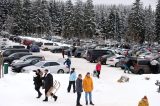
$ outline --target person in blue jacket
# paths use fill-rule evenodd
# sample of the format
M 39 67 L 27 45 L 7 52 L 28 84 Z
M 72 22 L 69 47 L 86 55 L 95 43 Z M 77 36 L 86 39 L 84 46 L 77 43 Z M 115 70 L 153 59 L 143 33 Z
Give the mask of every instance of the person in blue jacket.
M 65 64 L 66 64 L 69 69 L 69 73 L 70 72 L 71 60 L 68 58 L 67 58 L 64 63 Z
M 75 87 L 76 75 L 75 68 L 72 68 L 72 72 L 71 70 L 69 80 L 68 90 L 67 88 L 68 94 L 70 92 L 72 84 L 73 86 L 73 90 L 74 94 L 76 91 Z

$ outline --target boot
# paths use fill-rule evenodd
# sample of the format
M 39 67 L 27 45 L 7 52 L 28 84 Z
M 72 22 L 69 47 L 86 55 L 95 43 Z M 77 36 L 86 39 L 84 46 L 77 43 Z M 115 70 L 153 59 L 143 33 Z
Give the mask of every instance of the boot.
M 51 94 L 51 95 L 54 99 L 56 101 L 58 97 L 56 96 L 52 93 Z
M 58 97 L 54 95 L 53 97 L 55 102 L 56 101 Z
M 42 101 L 47 102 L 48 101 L 48 97 L 47 97 Z
M 37 98 L 40 98 L 42 94 L 40 93 L 39 93 Z
M 86 101 L 86 105 L 88 105 L 88 101 Z
M 91 100 L 90 105 L 94 105 Z

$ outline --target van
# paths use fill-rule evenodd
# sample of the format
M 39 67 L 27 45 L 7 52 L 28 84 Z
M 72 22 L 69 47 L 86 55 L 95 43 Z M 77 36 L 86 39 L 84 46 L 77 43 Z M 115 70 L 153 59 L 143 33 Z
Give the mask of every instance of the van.
M 42 50 L 50 50 L 54 48 L 56 47 L 54 46 L 58 47 L 58 45 L 52 42 L 44 42 L 41 47 Z
M 102 50 L 94 49 L 90 49 L 92 50 L 88 50 L 87 55 L 87 60 L 91 62 L 96 62 L 96 60 L 100 57 L 104 55 L 113 54 L 115 54 L 110 50 Z
M 19 52 L 29 52 L 29 50 L 27 49 L 7 49 L 2 52 L 3 57 L 6 57 L 14 53 Z

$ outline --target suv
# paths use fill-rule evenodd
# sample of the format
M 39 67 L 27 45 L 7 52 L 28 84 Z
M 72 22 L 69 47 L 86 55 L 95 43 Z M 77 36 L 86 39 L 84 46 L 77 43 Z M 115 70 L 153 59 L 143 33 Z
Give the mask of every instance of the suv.
M 87 55 L 87 60 L 91 62 L 96 62 L 96 60 L 100 57 L 104 55 L 115 54 L 110 50 L 88 50 Z
M 13 60 L 19 59 L 20 58 L 26 55 L 32 55 L 32 53 L 26 52 L 16 52 L 18 53 L 14 53 L 8 56 L 9 57 L 4 57 L 4 61 L 3 59 L 4 63 L 6 63 L 11 64 Z
M 128 58 L 128 62 L 130 63 L 130 68 L 132 73 L 137 74 L 147 74 L 151 73 L 150 60 L 148 59 L 143 59 L 134 57 L 136 58 L 132 57 L 129 57 L 131 58 Z M 122 64 L 121 68 L 124 69 L 124 67 Z
M 19 52 L 29 52 L 29 50 L 27 49 L 7 49 L 2 52 L 3 57 L 6 57 L 14 53 Z

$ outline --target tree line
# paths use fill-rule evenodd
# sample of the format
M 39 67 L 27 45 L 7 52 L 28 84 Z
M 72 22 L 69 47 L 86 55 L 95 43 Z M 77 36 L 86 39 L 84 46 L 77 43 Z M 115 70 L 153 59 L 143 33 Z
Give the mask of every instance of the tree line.
M 0 30 L 3 30 L 15 35 L 22 35 L 39 36 L 39 37 L 44 35 L 49 36 L 57 35 L 62 36 L 68 38 L 76 37 L 81 38 L 88 38 L 101 37 L 105 39 L 113 39 L 118 41 L 122 41 L 122 39 L 128 42 L 135 42 L 142 43 L 145 41 L 152 42 L 159 41 L 160 37 L 159 38 L 160 30 L 160 0 L 159 0 L 155 12 L 150 6 L 144 8 L 140 0 L 135 0 L 132 6 L 117 5 L 119 6 L 113 5 L 93 5 L 93 0 L 87 0 L 86 2 L 82 2 L 82 0 L 78 0 L 73 4 L 71 0 L 68 0 L 65 2 L 58 0 L 33 0 L 35 1 L 27 0 L 0 0 Z

